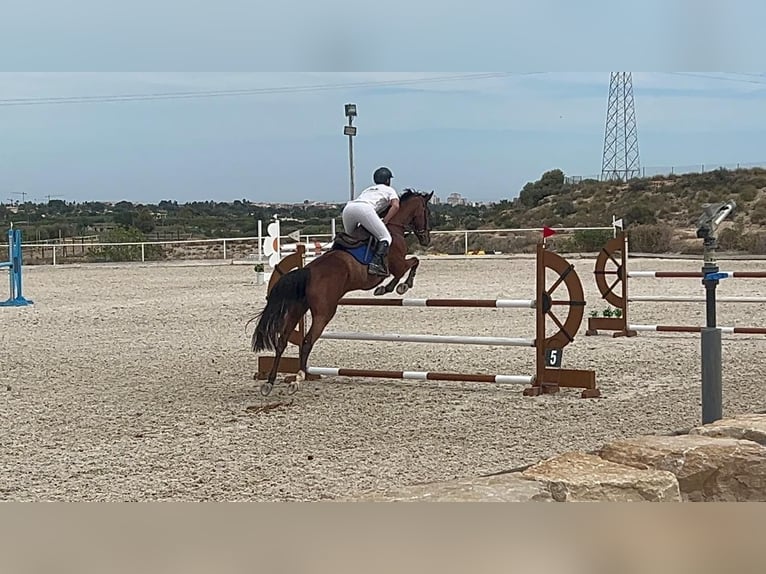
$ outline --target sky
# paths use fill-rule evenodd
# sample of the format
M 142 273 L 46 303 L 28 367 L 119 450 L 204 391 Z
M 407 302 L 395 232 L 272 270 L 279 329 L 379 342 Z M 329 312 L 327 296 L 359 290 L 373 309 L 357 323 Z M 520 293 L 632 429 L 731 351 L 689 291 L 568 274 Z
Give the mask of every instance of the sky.
M 433 190 L 443 199 L 454 191 L 476 202 L 515 198 L 526 182 L 538 179 L 546 170 L 559 168 L 569 175 L 598 175 L 601 165 L 610 72 L 7 72 L 0 75 L 0 201 L 19 200 L 46 201 L 48 196 L 69 201 L 127 201 L 141 202 L 249 199 L 253 201 L 347 201 L 349 194 L 348 138 L 343 135 L 345 102 L 358 104 L 358 134 L 354 141 L 356 190 L 370 184 L 373 169 L 385 164 L 395 173 L 394 187 Z M 766 162 L 766 72 L 632 72 L 641 166 L 648 168 Z M 93 97 L 211 92 L 246 90 L 242 95 L 70 103 L 41 103 L 40 98 Z

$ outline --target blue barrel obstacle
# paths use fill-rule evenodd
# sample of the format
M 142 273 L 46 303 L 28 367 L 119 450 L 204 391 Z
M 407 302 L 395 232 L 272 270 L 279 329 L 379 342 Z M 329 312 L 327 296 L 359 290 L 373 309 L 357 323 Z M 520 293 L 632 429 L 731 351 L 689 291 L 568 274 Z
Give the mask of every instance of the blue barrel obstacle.
M 0 269 L 5 268 L 9 269 L 10 283 L 10 298 L 5 301 L 0 301 L 0 306 L 6 307 L 15 306 L 25 306 L 33 304 L 33 301 L 27 299 L 23 296 L 22 287 L 22 237 L 21 230 L 11 228 L 8 232 L 8 242 L 10 254 L 9 261 L 0 262 Z

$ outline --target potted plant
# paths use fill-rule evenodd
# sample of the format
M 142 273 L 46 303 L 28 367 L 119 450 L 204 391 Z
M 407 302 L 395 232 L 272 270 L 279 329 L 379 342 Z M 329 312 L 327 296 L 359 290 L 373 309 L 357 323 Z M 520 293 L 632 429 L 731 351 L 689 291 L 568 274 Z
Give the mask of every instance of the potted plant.
M 591 311 L 588 323 L 588 330 L 604 330 L 619 331 L 624 328 L 624 321 L 622 318 L 622 311 L 618 308 L 607 307 L 600 314 L 597 310 Z

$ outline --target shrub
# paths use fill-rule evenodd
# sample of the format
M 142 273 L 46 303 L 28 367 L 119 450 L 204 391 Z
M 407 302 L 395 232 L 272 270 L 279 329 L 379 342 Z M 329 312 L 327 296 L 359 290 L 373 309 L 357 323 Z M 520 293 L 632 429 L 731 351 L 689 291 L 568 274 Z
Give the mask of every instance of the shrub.
M 572 236 L 561 242 L 561 252 L 599 252 L 603 245 L 613 237 L 613 232 L 606 230 L 583 230 L 581 231 L 575 231 Z
M 652 224 L 656 223 L 656 219 L 655 212 L 646 206 L 641 204 L 635 205 L 626 210 L 624 220 L 631 225 L 637 225 Z
M 577 211 L 573 202 L 573 201 L 566 199 L 560 199 L 553 205 L 554 212 L 561 217 L 565 217 L 573 214 Z
M 750 184 L 746 184 L 741 188 L 739 195 L 741 200 L 745 202 L 750 202 L 756 199 L 758 195 L 758 189 L 754 185 Z
M 141 245 L 104 245 L 92 250 L 89 256 L 89 260 L 99 262 L 110 262 L 141 261 Z M 104 233 L 100 238 L 101 243 L 134 243 L 147 241 L 144 236 L 137 228 L 117 228 Z M 155 260 L 162 259 L 163 253 L 161 246 L 157 245 L 144 245 L 144 256 L 146 260 Z
M 766 199 L 759 199 L 754 205 L 751 212 L 751 220 L 753 223 L 760 224 L 766 223 Z
M 670 251 L 673 243 L 674 232 L 671 226 L 664 224 L 648 224 L 646 225 L 639 225 L 629 228 L 628 233 L 631 250 L 638 252 L 653 253 L 662 253 Z

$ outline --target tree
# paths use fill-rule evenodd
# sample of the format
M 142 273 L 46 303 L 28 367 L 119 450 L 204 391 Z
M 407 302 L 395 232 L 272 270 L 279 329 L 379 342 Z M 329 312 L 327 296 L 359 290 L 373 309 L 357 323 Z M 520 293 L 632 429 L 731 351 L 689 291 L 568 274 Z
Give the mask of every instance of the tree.
M 155 220 L 153 214 L 147 208 L 143 208 L 137 212 L 137 213 L 133 219 L 133 226 L 134 226 L 143 233 L 151 233 L 155 228 Z
M 564 172 L 559 169 L 555 169 L 545 172 L 537 182 L 528 182 L 521 191 L 519 197 L 520 202 L 526 207 L 535 207 L 539 205 L 542 200 L 549 196 L 561 193 L 565 182 Z

